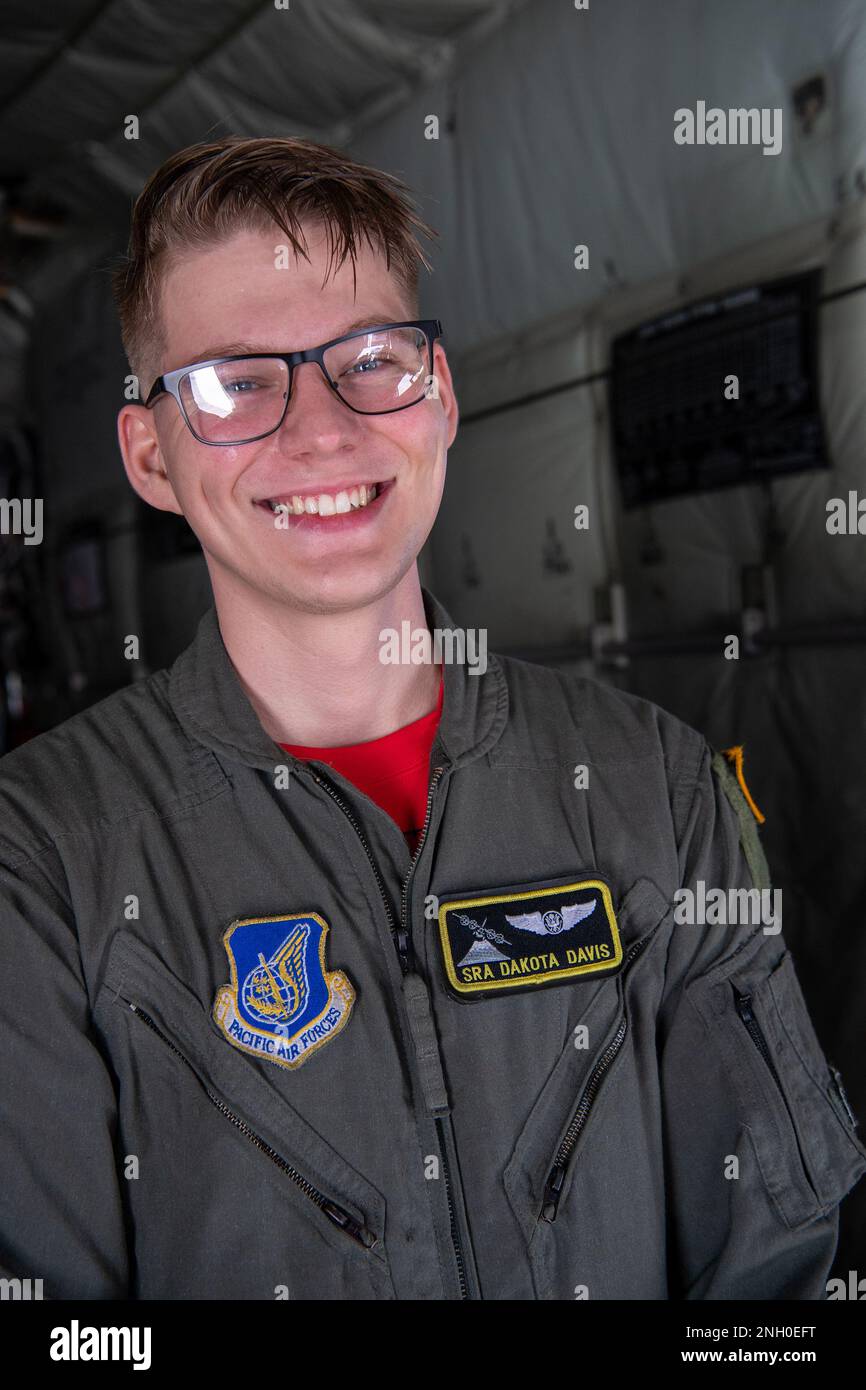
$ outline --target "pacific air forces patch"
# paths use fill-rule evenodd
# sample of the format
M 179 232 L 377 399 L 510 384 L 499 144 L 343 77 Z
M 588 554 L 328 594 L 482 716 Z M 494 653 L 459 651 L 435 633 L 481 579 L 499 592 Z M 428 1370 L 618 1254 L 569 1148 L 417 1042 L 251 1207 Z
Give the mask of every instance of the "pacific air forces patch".
M 222 937 L 230 965 L 230 983 L 218 989 L 213 1008 L 213 1018 L 232 1046 L 287 1068 L 298 1068 L 312 1053 L 336 1036 L 348 1021 L 356 993 L 345 973 L 325 969 L 325 942 L 329 927 L 315 911 L 274 918 L 255 918 L 233 922 Z
M 609 888 L 601 879 L 591 878 L 550 885 L 463 894 L 458 898 L 439 898 L 439 928 L 446 977 L 453 991 L 463 999 L 567 981 L 584 975 L 615 974 L 622 964 L 623 952 Z

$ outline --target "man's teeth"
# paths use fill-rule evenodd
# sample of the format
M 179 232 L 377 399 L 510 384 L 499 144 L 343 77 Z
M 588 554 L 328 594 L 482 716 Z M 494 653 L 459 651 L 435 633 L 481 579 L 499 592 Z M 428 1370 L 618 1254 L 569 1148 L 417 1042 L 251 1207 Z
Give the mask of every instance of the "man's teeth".
M 325 516 L 348 512 L 365 506 L 378 495 L 379 488 L 377 484 L 355 486 L 349 491 L 344 490 L 334 494 L 323 493 L 316 496 L 292 496 L 289 501 L 268 502 L 273 512 L 289 512 L 299 516 L 305 513 Z

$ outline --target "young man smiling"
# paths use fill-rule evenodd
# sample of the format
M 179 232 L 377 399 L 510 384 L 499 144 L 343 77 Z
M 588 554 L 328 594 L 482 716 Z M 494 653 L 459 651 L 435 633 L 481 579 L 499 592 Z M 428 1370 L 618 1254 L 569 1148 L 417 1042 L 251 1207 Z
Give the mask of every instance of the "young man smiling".
M 175 665 L 119 693 L 4 759 L 0 884 L 3 1106 L 0 1262 L 8 1278 L 41 1277 L 50 1298 L 642 1299 L 821 1298 L 837 1238 L 838 1203 L 866 1168 L 845 1092 L 816 1039 L 778 923 L 674 924 L 673 903 L 681 890 L 769 887 L 748 793 L 699 734 L 651 704 L 591 681 L 491 655 L 484 671 L 381 660 L 383 631 L 452 629 L 448 613 L 419 582 L 416 558 L 435 520 L 459 416 L 438 320 L 418 319 L 416 217 L 396 180 L 304 140 L 225 140 L 183 151 L 156 173 L 136 204 L 128 259 L 116 282 L 125 345 L 146 399 L 119 412 L 119 442 L 130 483 L 149 505 L 183 514 L 203 545 L 215 604 Z

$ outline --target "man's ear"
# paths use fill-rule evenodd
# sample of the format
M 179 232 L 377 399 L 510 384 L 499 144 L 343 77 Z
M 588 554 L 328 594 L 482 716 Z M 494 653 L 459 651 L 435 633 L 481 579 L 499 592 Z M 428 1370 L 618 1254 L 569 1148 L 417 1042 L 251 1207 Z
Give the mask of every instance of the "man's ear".
M 139 404 L 128 404 L 120 410 L 117 421 L 118 439 L 124 466 L 130 484 L 142 500 L 157 509 L 182 514 L 182 510 L 168 476 L 156 430 L 153 411 Z
M 434 348 L 433 373 L 437 380 L 437 391 L 448 425 L 447 449 L 451 447 L 456 436 L 459 419 L 459 410 L 445 351 L 440 344 L 436 343 Z

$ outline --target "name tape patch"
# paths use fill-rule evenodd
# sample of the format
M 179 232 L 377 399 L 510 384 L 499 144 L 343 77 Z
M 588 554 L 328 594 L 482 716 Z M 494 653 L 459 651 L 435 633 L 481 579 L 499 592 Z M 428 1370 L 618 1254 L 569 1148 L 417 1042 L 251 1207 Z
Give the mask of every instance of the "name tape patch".
M 595 877 L 552 886 L 495 892 L 480 892 L 445 901 L 440 896 L 439 927 L 446 976 L 453 991 L 460 997 L 487 995 L 566 981 L 580 976 L 617 973 L 624 956 L 608 884 Z
M 288 1069 L 298 1068 L 314 1051 L 333 1039 L 347 1023 L 356 995 L 352 984 L 343 972 L 325 970 L 325 943 L 329 925 L 315 912 L 233 922 L 222 937 L 230 967 L 230 983 L 217 990 L 212 1016 L 231 1045 Z

